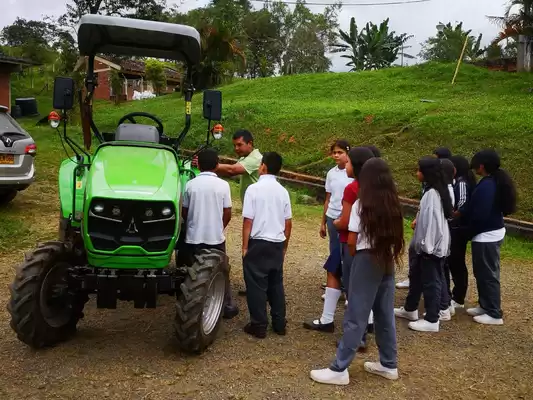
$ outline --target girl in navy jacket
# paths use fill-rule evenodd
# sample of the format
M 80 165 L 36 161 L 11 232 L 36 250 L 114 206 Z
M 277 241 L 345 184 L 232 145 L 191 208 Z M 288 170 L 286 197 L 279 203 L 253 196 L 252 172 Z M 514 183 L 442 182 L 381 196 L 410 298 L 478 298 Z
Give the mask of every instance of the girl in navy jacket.
M 471 162 L 471 168 L 482 178 L 477 185 L 471 196 L 466 215 L 472 243 L 472 253 L 473 269 L 477 285 L 479 297 L 479 307 L 467 309 L 468 314 L 474 317 L 474 321 L 482 324 L 493 325 L 503 325 L 501 305 L 500 280 L 500 247 L 505 236 L 504 216 L 511 214 L 516 211 L 516 188 L 510 176 L 500 168 L 500 157 L 495 151 L 490 149 L 477 152 Z

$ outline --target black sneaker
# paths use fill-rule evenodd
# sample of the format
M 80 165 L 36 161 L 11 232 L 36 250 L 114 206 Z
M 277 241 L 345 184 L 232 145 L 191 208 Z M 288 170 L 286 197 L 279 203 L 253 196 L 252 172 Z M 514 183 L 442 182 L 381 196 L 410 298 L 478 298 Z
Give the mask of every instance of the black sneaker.
M 248 323 L 243 329 L 245 333 L 246 333 L 257 338 L 263 339 L 266 338 L 266 328 Z
M 304 321 L 303 326 L 305 329 L 312 330 L 329 333 L 333 333 L 334 331 L 334 322 L 323 324 L 319 321 L 321 320 L 317 318 L 318 324 L 314 320 L 310 322 L 305 322 Z
M 280 328 L 274 327 L 273 328 L 274 333 L 275 333 L 280 336 L 284 336 L 288 333 L 287 332 L 286 326 Z
M 225 306 L 224 309 L 223 318 L 226 319 L 232 319 L 238 315 L 239 313 L 239 309 L 237 306 L 233 305 L 231 306 Z

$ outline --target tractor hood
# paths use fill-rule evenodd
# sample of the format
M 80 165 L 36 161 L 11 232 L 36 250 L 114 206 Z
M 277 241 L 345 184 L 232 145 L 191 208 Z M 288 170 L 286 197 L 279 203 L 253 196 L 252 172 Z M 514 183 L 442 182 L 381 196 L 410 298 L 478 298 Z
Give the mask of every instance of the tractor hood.
M 104 145 L 97 150 L 92 163 L 87 181 L 87 195 L 91 198 L 95 197 L 129 199 L 134 200 L 144 200 L 177 201 L 179 189 L 179 174 L 177 161 L 175 155 L 170 149 L 153 147 L 146 147 L 127 145 L 117 145 Z

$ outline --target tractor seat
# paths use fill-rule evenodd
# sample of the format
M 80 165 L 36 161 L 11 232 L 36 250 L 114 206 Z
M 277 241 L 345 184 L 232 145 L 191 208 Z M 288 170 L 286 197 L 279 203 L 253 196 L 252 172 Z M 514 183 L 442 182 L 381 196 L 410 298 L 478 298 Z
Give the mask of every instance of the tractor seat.
M 153 143 L 159 143 L 160 136 L 158 131 L 155 127 L 150 125 L 136 124 L 129 124 L 125 123 L 118 126 L 115 132 L 115 141 L 137 141 Z

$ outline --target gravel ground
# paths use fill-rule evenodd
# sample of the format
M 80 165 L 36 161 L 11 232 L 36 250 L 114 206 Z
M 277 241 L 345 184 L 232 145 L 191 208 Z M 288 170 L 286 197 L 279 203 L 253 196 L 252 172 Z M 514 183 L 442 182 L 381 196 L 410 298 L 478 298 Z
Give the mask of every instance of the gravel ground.
M 244 298 L 237 298 L 242 313 L 232 321 L 224 321 L 217 340 L 204 355 L 192 357 L 180 353 L 173 336 L 172 323 L 174 310 L 172 297 L 161 297 L 156 310 L 135 310 L 131 304 L 121 304 L 117 310 L 97 310 L 93 299 L 89 302 L 77 336 L 68 342 L 47 350 L 33 351 L 17 340 L 10 328 L 8 314 L 3 306 L 0 312 L 0 398 L 7 399 L 326 399 L 346 398 L 379 399 L 387 398 L 410 399 L 521 399 L 533 398 L 533 367 L 533 327 L 530 313 L 523 313 L 524 308 L 533 303 L 533 270 L 527 262 L 506 262 L 502 271 L 502 286 L 505 324 L 502 328 L 476 325 L 463 311 L 450 322 L 443 323 L 440 334 L 424 334 L 408 331 L 406 321 L 397 321 L 400 381 L 391 382 L 366 374 L 362 367 L 363 361 L 377 359 L 375 344 L 371 340 L 368 353 L 357 357 L 350 369 L 351 381 L 350 386 L 339 388 L 315 384 L 308 378 L 311 368 L 327 366 L 334 356 L 336 340 L 341 333 L 323 334 L 306 331 L 302 327 L 302 320 L 320 315 L 322 305 L 320 285 L 326 277 L 320 265 L 326 257 L 327 243 L 317 236 L 317 221 L 302 218 L 295 221 L 294 232 L 285 267 L 285 284 L 288 306 L 289 333 L 285 338 L 270 333 L 265 341 L 249 337 L 241 331 L 247 320 L 247 311 Z M 243 287 L 240 259 L 240 219 L 235 217 L 228 231 L 228 247 L 233 264 L 232 277 L 235 292 Z M 0 254 L 0 301 L 5 305 L 8 300 L 7 285 L 11 282 L 15 265 L 23 258 L 21 251 L 16 254 Z M 27 215 L 42 237 L 54 238 L 57 212 L 48 206 Z M 35 201 L 23 194 L 16 200 L 27 206 Z M 341 328 L 344 307 L 339 305 L 336 323 Z M 402 304 L 407 292 L 397 291 L 397 305 Z M 468 297 L 471 305 L 476 298 L 473 290 Z

